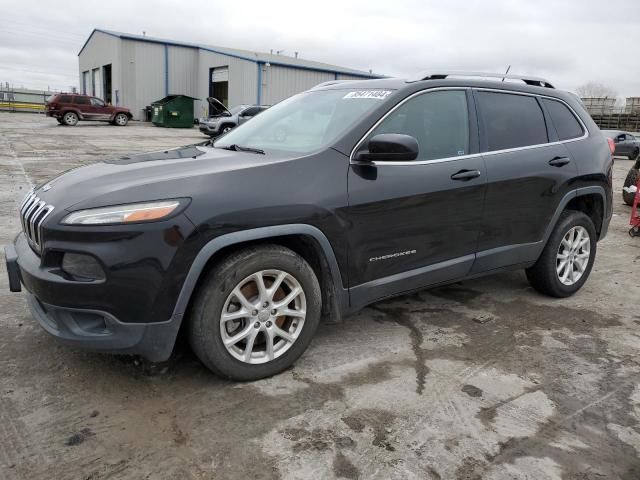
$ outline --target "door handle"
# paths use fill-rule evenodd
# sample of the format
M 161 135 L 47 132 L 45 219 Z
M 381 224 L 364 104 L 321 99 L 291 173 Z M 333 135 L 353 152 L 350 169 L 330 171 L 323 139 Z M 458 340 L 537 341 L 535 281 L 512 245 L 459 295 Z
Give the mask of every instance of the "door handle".
M 451 180 L 467 181 L 479 177 L 482 173 L 478 170 L 462 170 L 450 176 Z
M 559 156 L 554 158 L 548 161 L 549 165 L 557 167 L 561 167 L 569 163 L 570 163 L 570 159 L 567 157 L 561 157 Z

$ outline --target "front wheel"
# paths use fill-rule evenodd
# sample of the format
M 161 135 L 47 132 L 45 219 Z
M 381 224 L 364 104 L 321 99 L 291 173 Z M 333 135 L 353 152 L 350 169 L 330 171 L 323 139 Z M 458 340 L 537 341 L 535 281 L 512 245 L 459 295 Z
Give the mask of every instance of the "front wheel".
M 113 120 L 114 125 L 121 126 L 126 126 L 129 120 L 129 118 L 126 114 L 120 113 L 114 117 L 114 122 Z
M 222 377 L 243 381 L 255 380 L 275 375 L 293 364 L 308 347 L 319 323 L 321 310 L 321 291 L 314 271 L 304 259 L 290 249 L 274 245 L 247 248 L 231 255 L 210 271 L 198 291 L 189 322 L 189 336 L 192 347 L 199 359 L 211 370 Z
M 583 212 L 568 210 L 563 212 L 546 245 L 538 261 L 530 268 L 526 270 L 527 277 L 532 286 L 541 293 L 555 297 L 568 297 L 578 291 L 587 280 L 595 260 L 597 244 L 595 227 L 591 219 Z

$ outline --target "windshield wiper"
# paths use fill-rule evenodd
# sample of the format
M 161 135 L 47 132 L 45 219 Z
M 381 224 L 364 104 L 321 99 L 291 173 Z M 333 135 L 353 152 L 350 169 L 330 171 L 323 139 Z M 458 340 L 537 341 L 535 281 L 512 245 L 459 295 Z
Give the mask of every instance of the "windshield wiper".
M 231 145 L 219 147 L 220 148 L 233 151 L 251 152 L 252 153 L 260 154 L 264 155 L 265 154 L 264 150 L 259 149 L 255 148 L 247 147 L 240 146 L 236 144 L 231 144 Z

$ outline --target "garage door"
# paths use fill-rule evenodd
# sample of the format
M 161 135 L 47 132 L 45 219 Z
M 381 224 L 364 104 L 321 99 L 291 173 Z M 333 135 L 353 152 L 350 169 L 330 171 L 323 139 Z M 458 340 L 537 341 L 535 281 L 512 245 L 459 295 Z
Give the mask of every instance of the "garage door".
M 212 77 L 211 79 L 212 83 L 229 81 L 228 80 L 228 67 L 222 67 L 218 68 L 214 68 L 212 72 Z

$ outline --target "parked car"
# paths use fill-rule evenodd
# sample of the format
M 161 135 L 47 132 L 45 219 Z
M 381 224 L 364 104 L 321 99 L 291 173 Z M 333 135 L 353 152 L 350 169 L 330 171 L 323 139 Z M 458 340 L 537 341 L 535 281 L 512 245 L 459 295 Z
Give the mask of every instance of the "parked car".
M 128 108 L 111 105 L 96 97 L 86 95 L 76 94 L 61 93 L 55 95 L 48 100 L 46 104 L 46 116 L 55 118 L 61 125 L 74 126 L 80 121 L 86 120 L 97 121 L 107 121 L 114 125 L 121 126 L 125 126 L 133 116 Z
M 566 297 L 578 291 L 586 281 L 594 263 L 598 241 L 606 235 L 612 213 L 612 152 L 605 138 L 577 98 L 538 79 L 499 81 L 504 75 L 485 75 L 491 80 L 437 74 L 411 80 L 387 79 L 325 83 L 282 102 L 211 143 L 99 162 L 63 173 L 27 195 L 20 209 L 23 230 L 5 250 L 10 289 L 18 292 L 24 284 L 30 309 L 43 329 L 67 343 L 100 351 L 139 354 L 154 362 L 168 359 L 179 331 L 185 331 L 198 358 L 216 374 L 241 381 L 274 375 L 291 365 L 308 347 L 322 316 L 337 321 L 369 304 L 396 295 L 507 270 L 525 269 L 530 285 L 547 296 Z M 296 128 L 280 134 L 293 118 Z
M 207 100 L 211 107 L 212 115 L 205 119 L 199 119 L 199 128 L 202 133 L 210 137 L 216 137 L 228 132 L 237 126 L 247 121 L 270 107 L 262 105 L 241 105 L 228 109 L 218 100 L 210 96 Z
M 602 132 L 607 138 L 611 138 L 613 140 L 615 147 L 614 156 L 627 156 L 629 159 L 634 160 L 638 158 L 640 154 L 640 140 L 632 134 L 628 132 L 616 130 L 602 130 Z

